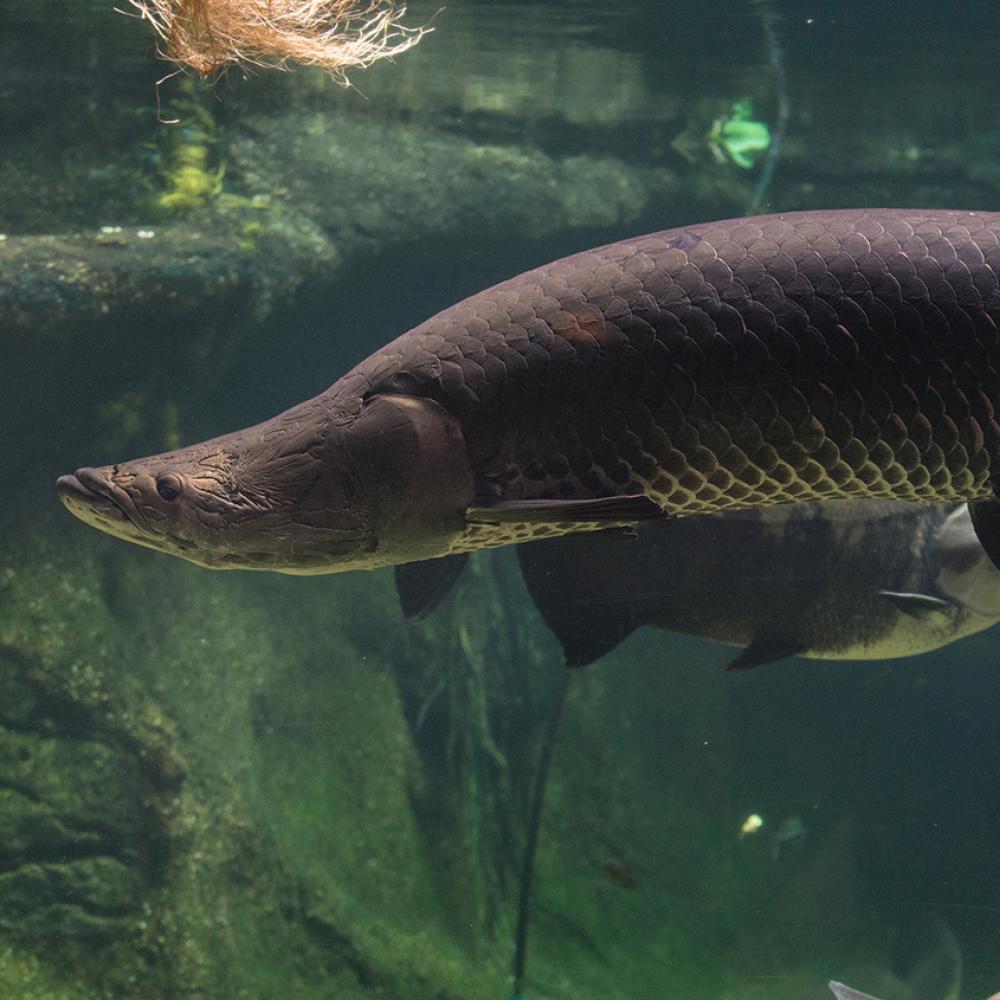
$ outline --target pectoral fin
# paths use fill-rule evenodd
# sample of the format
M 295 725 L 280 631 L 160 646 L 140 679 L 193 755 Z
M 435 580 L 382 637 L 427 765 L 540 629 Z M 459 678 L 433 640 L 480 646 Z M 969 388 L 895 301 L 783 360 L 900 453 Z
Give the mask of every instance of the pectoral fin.
M 881 590 L 878 594 L 889 601 L 899 610 L 915 618 L 923 619 L 932 614 L 945 614 L 949 616 L 953 615 L 957 609 L 955 605 L 944 599 L 929 595 L 917 593 L 894 592 Z
M 468 559 L 467 552 L 430 560 L 426 560 L 397 565 L 395 569 L 395 583 L 402 611 L 408 621 L 415 622 L 426 618 L 448 594 L 461 573 Z
M 587 499 L 488 500 L 471 505 L 466 512 L 466 523 L 471 524 L 529 524 L 616 523 L 625 525 L 653 519 L 661 519 L 667 516 L 661 507 L 645 494 L 637 494 Z

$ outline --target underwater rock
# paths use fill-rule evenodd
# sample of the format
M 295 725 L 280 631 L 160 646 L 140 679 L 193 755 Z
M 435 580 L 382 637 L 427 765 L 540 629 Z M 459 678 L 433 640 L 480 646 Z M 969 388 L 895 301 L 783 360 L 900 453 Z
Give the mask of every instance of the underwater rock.
M 164 836 L 149 805 L 156 773 L 124 746 L 116 734 L 102 729 L 94 714 L 53 690 L 46 690 L 37 661 L 27 651 L 0 646 L 3 697 L 0 701 L 0 930 L 25 938 L 108 939 L 118 934 L 139 911 L 145 891 L 159 880 L 164 862 Z
M 274 192 L 280 201 L 293 204 L 332 238 L 345 257 L 364 251 L 383 252 L 397 245 L 450 237 L 467 239 L 467 233 L 487 228 L 492 241 L 561 235 L 574 228 L 623 225 L 671 201 L 678 191 L 677 178 L 669 169 L 640 167 L 606 154 L 554 156 L 528 146 L 484 145 L 433 128 L 373 121 L 346 114 L 292 111 L 282 116 L 245 116 L 242 131 L 230 148 L 231 170 L 251 194 Z
M 364 253 L 383 252 L 409 241 L 464 233 L 487 210 L 494 237 L 538 238 L 576 228 L 625 224 L 676 190 L 671 172 L 630 167 L 618 159 L 577 156 L 558 159 L 527 149 L 482 146 L 425 129 L 361 122 L 344 116 L 294 114 L 255 120 L 233 144 L 225 166 L 229 184 L 241 194 L 220 197 L 221 206 L 166 224 L 120 226 L 98 222 L 82 235 L 5 235 L 0 241 L 0 324 L 5 340 L 25 335 L 56 340 L 95 323 L 109 336 L 132 336 L 137 318 L 149 312 L 184 321 L 237 302 L 259 320 L 296 294 L 333 285 L 338 270 Z
M 136 314 L 162 312 L 178 318 L 208 309 L 212 304 L 237 299 L 258 303 L 258 315 L 275 296 L 292 294 L 311 273 L 328 272 L 334 262 L 332 250 L 321 234 L 300 228 L 293 244 L 280 226 L 268 229 L 258 242 L 259 253 L 239 250 L 238 233 L 217 219 L 203 229 L 197 226 L 96 227 L 90 234 L 74 236 L 12 236 L 0 242 L 0 324 L 7 344 L 29 334 L 36 349 L 95 323 L 112 336 L 121 321 L 120 336 L 132 336 Z

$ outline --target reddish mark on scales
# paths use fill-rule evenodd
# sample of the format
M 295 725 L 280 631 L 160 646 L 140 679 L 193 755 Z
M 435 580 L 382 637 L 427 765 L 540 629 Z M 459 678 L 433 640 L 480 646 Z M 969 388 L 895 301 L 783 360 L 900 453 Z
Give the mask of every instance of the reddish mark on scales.
M 590 341 L 600 344 L 608 340 L 611 332 L 603 313 L 595 307 L 585 307 L 578 310 L 562 309 L 554 319 L 551 324 L 554 333 L 573 344 L 584 343 Z

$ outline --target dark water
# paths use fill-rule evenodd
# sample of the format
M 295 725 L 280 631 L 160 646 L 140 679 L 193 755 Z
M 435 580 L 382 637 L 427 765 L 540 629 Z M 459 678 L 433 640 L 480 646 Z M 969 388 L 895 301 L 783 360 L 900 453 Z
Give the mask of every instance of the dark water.
M 767 153 L 750 170 L 713 155 L 707 137 L 741 99 L 775 132 L 785 73 L 788 131 L 761 204 L 766 211 L 881 205 L 1000 209 L 994 8 L 986 4 L 539 2 L 464 1 L 436 14 L 433 33 L 393 63 L 355 74 L 347 92 L 308 72 L 231 74 L 212 85 L 166 75 L 146 26 L 92 0 L 74 5 L 5 1 L 0 16 L 0 433 L 6 473 L 0 547 L 0 997 L 505 998 L 510 995 L 518 889 L 532 782 L 561 659 L 508 554 L 478 558 L 447 602 L 420 627 L 402 621 L 389 572 L 308 579 L 213 573 L 104 537 L 69 517 L 53 495 L 55 476 L 243 427 L 318 392 L 380 344 L 468 294 L 561 254 L 651 230 L 747 212 Z M 991 630 L 915 659 L 839 662 L 791 659 L 737 675 L 724 670 L 731 648 L 645 629 L 571 680 L 556 745 L 538 846 L 525 997 L 820 1000 L 831 977 L 890 1000 L 982 999 L 1000 987 L 1000 859 L 997 855 L 997 638 Z M 186 154 L 221 184 L 176 210 L 163 205 Z M 412 4 L 409 22 L 426 22 L 438 4 Z M 751 813 L 764 820 L 759 833 L 739 837 Z

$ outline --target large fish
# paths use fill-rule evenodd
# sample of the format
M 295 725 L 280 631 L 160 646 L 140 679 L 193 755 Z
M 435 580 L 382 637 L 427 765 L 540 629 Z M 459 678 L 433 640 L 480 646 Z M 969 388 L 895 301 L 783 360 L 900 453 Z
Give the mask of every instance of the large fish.
M 651 625 L 744 647 L 729 668 L 748 668 L 792 655 L 829 659 L 881 659 L 927 652 L 1000 622 L 1000 574 L 975 537 L 967 506 L 860 500 L 815 502 L 722 513 L 640 526 L 635 541 L 600 533 L 550 539 L 519 546 L 518 554 L 525 582 L 540 613 L 561 644 L 569 666 L 582 666 L 604 655 L 640 626 Z
M 675 515 L 834 497 L 969 501 L 977 532 L 994 561 L 1000 561 L 1000 519 L 991 476 L 1000 457 L 998 324 L 1000 320 L 1000 214 L 925 210 L 849 210 L 766 216 L 675 229 L 578 254 L 504 282 L 438 314 L 370 356 L 322 394 L 256 426 L 180 450 L 61 477 L 58 492 L 75 515 L 112 534 L 211 567 L 321 573 L 424 560 L 517 541 Z

